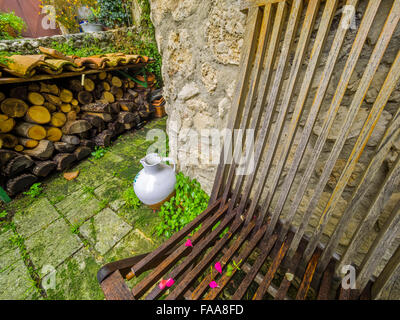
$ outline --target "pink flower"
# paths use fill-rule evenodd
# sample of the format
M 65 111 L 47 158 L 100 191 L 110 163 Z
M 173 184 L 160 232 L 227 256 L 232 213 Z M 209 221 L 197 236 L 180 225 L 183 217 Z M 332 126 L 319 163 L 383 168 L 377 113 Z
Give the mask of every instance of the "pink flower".
M 186 247 L 193 247 L 191 240 L 188 238 L 185 244 Z
M 211 281 L 209 284 L 209 285 L 211 288 L 215 288 L 219 287 L 217 283 L 215 281 Z
M 220 273 L 222 274 L 222 268 L 220 262 L 217 262 L 215 265 L 215 269 Z
M 159 284 L 159 288 L 162 290 L 166 287 L 167 283 L 167 280 L 164 280 L 162 279 Z
M 175 281 L 171 278 L 169 278 L 166 283 L 166 284 L 167 287 L 171 287 L 174 283 Z

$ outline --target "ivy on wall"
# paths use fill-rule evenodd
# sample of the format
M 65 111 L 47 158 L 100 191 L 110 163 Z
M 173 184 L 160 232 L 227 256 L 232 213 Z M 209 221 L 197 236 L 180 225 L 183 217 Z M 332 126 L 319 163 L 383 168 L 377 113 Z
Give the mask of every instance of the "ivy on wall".
M 132 22 L 131 14 L 132 2 L 131 0 L 97 0 L 100 11 L 98 18 L 100 23 L 101 23 L 107 27 L 111 28 L 115 28 L 125 26 L 131 26 Z

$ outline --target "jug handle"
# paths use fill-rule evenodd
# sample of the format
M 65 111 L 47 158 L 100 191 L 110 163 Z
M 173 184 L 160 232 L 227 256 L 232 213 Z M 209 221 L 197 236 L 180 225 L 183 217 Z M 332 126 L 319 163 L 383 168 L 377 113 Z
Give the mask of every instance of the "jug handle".
M 176 164 L 174 160 L 174 159 L 167 157 L 163 157 L 162 160 L 163 162 L 167 162 L 168 161 L 173 164 L 173 169 L 175 173 L 176 171 Z

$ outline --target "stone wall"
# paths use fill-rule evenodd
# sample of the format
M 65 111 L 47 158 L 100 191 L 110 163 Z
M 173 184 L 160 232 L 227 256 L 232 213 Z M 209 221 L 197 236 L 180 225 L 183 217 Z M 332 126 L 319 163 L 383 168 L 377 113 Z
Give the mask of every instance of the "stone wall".
M 181 1 L 167 0 L 151 0 L 152 20 L 156 29 L 156 38 L 163 61 L 164 94 L 167 101 L 166 109 L 169 116 L 167 128 L 170 139 L 170 147 L 171 155 L 177 158 L 182 171 L 193 178 L 197 178 L 207 192 L 211 192 L 216 166 L 205 164 L 199 159 L 198 163 L 192 164 L 182 161 L 180 152 L 191 149 L 195 158 L 198 148 L 189 148 L 191 141 L 186 129 L 194 129 L 198 132 L 202 129 L 212 128 L 221 129 L 226 127 L 239 66 L 239 60 L 245 24 L 245 16 L 239 9 L 240 0 L 185 0 Z M 399 48 L 397 40 L 400 36 L 400 28 L 398 27 L 370 88 L 340 157 L 333 171 L 324 194 L 310 223 L 308 234 L 315 227 L 332 188 L 342 172 L 344 162 L 352 148 Z M 352 78 L 317 168 L 310 185 L 316 184 L 323 167 L 324 162 L 327 158 L 342 124 L 359 82 L 392 4 L 392 0 L 385 0 L 380 7 L 362 54 Z M 333 231 L 343 209 L 374 152 L 376 146 L 398 107 L 400 100 L 400 87 L 398 86 L 391 96 L 344 193 L 335 212 L 326 229 L 325 236 L 329 236 Z M 370 193 L 350 224 L 349 229 L 341 242 L 341 251 L 346 247 L 356 227 L 370 206 L 374 193 L 384 178 L 400 150 L 400 139 L 394 145 L 388 158 L 375 179 L 376 188 L 372 187 Z M 320 114 L 325 113 L 331 101 L 357 30 L 349 30 L 330 85 Z M 400 187 L 385 209 L 385 213 L 367 238 L 367 243 L 373 240 L 391 210 L 400 197 Z M 312 195 L 312 191 L 307 193 L 296 218 L 295 224 L 300 224 L 308 200 Z M 358 27 L 368 1 L 364 0 L 358 6 L 355 21 Z M 322 121 L 317 121 L 310 144 L 314 144 L 321 131 Z M 316 80 L 321 73 L 329 51 L 324 49 L 317 73 Z M 299 171 L 301 173 L 307 163 L 306 159 L 310 155 L 307 151 Z M 339 24 L 340 15 L 337 13 L 332 23 L 333 28 Z M 364 246 L 360 251 L 359 263 L 365 254 L 368 247 Z M 315 93 L 318 84 L 315 80 L 310 93 Z M 331 32 L 326 42 L 331 43 L 335 34 Z M 311 37 L 311 43 L 314 39 L 319 27 L 316 27 Z M 296 190 L 299 181 L 295 180 L 292 190 Z M 200 149 L 209 142 L 200 141 Z M 307 101 L 305 115 L 312 101 Z M 400 298 L 400 290 L 395 290 L 396 294 Z M 400 279 L 396 285 L 400 288 Z M 317 17 L 316 26 L 320 23 Z M 394 252 L 394 247 L 388 251 Z
M 140 38 L 139 31 L 141 30 L 136 27 L 127 28 L 91 33 L 81 33 L 43 37 L 32 39 L 26 38 L 10 40 L 4 40 L 0 41 L 0 51 L 4 51 L 12 53 L 29 54 L 34 54 L 39 53 L 38 46 L 51 47 L 54 42 L 62 44 L 63 43 L 67 43 L 72 47 L 79 48 L 83 46 L 92 44 L 104 49 L 110 48 L 113 44 L 116 38 L 117 32 L 120 37 L 129 32 L 138 35 Z

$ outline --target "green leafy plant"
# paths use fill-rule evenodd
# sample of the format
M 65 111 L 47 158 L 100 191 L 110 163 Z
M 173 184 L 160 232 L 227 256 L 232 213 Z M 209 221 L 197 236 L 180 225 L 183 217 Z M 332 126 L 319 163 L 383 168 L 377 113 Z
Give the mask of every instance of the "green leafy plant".
M 195 218 L 207 208 L 209 197 L 201 188 L 200 183 L 195 179 L 192 180 L 181 173 L 177 173 L 177 182 L 175 186 L 176 195 L 168 201 L 164 203 L 160 210 L 159 214 L 161 221 L 156 228 L 158 236 L 165 235 L 163 236 L 170 237 L 175 232 L 181 230 L 184 226 Z
M 4 211 L 0 212 L 0 218 L 5 218 L 7 215 L 8 214 L 6 210 L 2 210 Z
M 41 187 L 41 183 L 35 183 L 30 187 L 29 191 L 23 193 L 26 195 L 28 195 L 33 199 L 38 197 L 38 196 L 42 194 L 43 188 Z
M 98 16 L 99 22 L 108 27 L 113 28 L 128 26 L 131 24 L 131 2 L 129 1 L 102 0 L 97 0 L 99 8 L 99 14 Z
M 88 18 L 88 22 L 91 23 L 99 23 L 100 18 L 101 8 L 99 7 L 95 8 L 91 8 L 91 14 Z
M 125 207 L 132 209 L 137 209 L 140 207 L 141 203 L 137 196 L 136 195 L 133 188 L 131 187 L 130 186 L 123 194 L 123 198 L 125 202 Z
M 7 40 L 17 38 L 21 36 L 21 32 L 26 29 L 26 24 L 24 20 L 20 17 L 16 16 L 14 12 L 10 12 L 6 13 L 4 12 L 0 12 L 0 40 Z
M 100 147 L 96 147 L 94 152 L 91 153 L 91 154 L 96 160 L 101 158 L 105 156 L 104 155 L 108 152 L 109 148 L 108 147 L 106 148 Z

